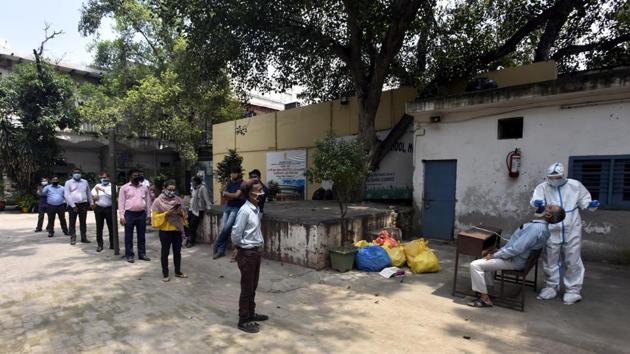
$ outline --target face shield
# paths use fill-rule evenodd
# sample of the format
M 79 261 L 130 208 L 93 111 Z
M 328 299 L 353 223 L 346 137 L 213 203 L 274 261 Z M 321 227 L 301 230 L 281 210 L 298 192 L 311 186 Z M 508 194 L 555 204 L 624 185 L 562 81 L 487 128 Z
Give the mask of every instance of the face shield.
M 546 180 L 551 186 L 558 187 L 566 183 L 567 179 L 566 180 L 564 166 L 560 163 L 554 163 L 547 169 L 547 173 Z

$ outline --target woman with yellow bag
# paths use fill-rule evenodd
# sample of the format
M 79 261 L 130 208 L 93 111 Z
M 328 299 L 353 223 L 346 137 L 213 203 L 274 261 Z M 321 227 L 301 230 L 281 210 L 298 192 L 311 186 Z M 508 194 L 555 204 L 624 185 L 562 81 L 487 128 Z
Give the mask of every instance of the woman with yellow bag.
M 181 198 L 176 195 L 176 182 L 172 179 L 165 182 L 162 192 L 154 202 L 152 206 L 152 226 L 159 229 L 159 236 L 161 244 L 161 263 L 163 275 L 162 281 L 166 282 L 170 281 L 168 264 L 168 258 L 172 246 L 175 269 L 175 276 L 181 278 L 187 278 L 187 275 L 181 271 L 181 251 L 184 232 L 184 228 L 187 224 L 187 213 L 182 204 Z

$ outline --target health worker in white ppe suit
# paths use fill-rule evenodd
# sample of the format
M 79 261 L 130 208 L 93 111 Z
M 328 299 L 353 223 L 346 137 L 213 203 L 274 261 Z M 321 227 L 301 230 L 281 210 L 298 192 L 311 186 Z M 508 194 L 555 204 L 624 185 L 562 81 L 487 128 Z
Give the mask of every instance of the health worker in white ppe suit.
M 559 290 L 561 277 L 566 291 L 563 297 L 564 304 L 573 304 L 581 300 L 581 290 L 585 271 L 581 258 L 581 234 L 582 224 L 578 208 L 594 210 L 599 206 L 598 200 L 592 200 L 590 193 L 579 181 L 566 178 L 564 167 L 561 163 L 554 163 L 548 168 L 546 181 L 538 185 L 535 189 L 530 204 L 537 209 L 537 213 L 544 210 L 544 206 L 549 204 L 560 205 L 566 212 L 566 217 L 561 223 L 548 225 L 551 236 L 546 243 L 543 261 L 543 266 L 545 277 L 545 286 L 540 292 L 537 298 L 543 300 L 555 299 Z

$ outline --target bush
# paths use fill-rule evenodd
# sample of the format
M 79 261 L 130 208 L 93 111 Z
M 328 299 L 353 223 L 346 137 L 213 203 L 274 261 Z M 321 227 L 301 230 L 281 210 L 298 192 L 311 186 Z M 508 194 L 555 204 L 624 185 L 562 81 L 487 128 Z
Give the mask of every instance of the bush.
M 230 178 L 230 172 L 233 167 L 242 167 L 242 163 L 243 159 L 234 149 L 230 149 L 222 161 L 217 164 L 217 168 L 214 173 L 215 176 L 218 180 L 221 185 L 225 185 Z

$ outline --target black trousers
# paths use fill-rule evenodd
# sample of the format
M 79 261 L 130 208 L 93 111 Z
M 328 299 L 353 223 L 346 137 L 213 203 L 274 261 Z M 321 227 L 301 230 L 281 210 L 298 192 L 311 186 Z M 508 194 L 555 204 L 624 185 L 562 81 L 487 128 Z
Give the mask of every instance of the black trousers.
M 76 203 L 75 205 L 77 210 L 75 211 L 71 208 L 69 208 L 69 230 L 72 241 L 76 240 L 76 221 L 78 215 L 80 227 L 81 240 L 87 240 L 87 228 L 86 224 L 87 212 L 89 205 L 86 201 L 85 203 Z
M 145 239 L 146 227 L 146 222 L 147 216 L 146 211 L 125 211 L 124 215 L 125 223 L 125 256 L 128 258 L 134 257 L 133 246 L 133 232 L 135 227 L 137 234 L 137 242 L 138 256 L 142 257 L 146 255 Z
M 196 216 L 191 212 L 188 213 L 189 220 L 188 237 L 188 242 L 193 245 L 196 243 L 197 233 L 198 228 L 200 223 L 203 219 L 204 213 L 204 211 L 199 211 L 199 216 Z
M 94 211 L 95 218 L 96 224 L 96 234 L 97 242 L 98 246 L 103 247 L 103 235 L 104 225 L 106 222 L 108 228 L 110 249 L 114 249 L 113 238 L 112 207 L 102 207 L 97 205 Z
M 59 216 L 60 223 L 64 234 L 68 234 L 68 227 L 66 223 L 65 213 L 66 209 L 65 204 L 59 205 L 48 205 L 47 210 L 48 217 L 48 221 L 46 229 L 50 235 L 54 235 L 55 216 Z
M 164 278 L 169 276 L 168 259 L 171 247 L 172 247 L 173 251 L 173 255 L 175 270 L 176 275 L 181 273 L 181 259 L 182 237 L 180 231 L 167 231 L 159 230 L 159 236 L 161 244 L 161 265 Z
M 239 299 L 239 322 L 247 322 L 255 313 L 255 295 L 259 279 L 261 260 L 261 252 L 257 249 L 248 249 L 238 248 L 237 262 L 241 275 L 241 291 Z
M 36 228 L 37 231 L 41 231 L 43 226 L 44 218 L 44 217 L 47 213 L 47 207 L 38 207 L 38 220 Z

